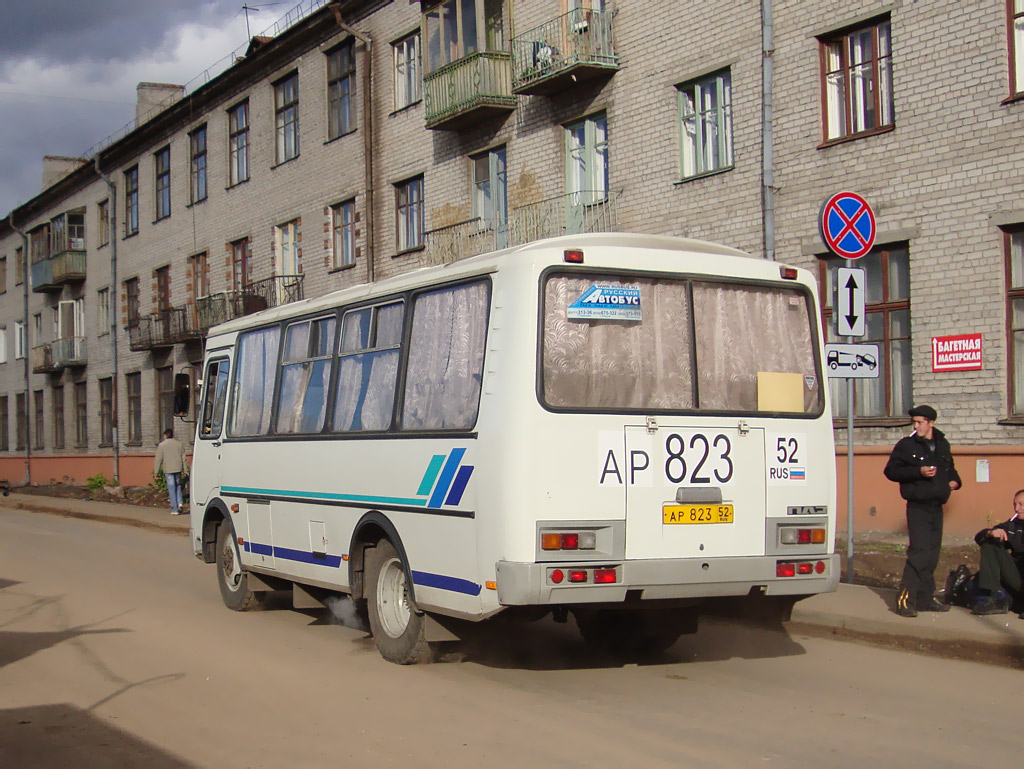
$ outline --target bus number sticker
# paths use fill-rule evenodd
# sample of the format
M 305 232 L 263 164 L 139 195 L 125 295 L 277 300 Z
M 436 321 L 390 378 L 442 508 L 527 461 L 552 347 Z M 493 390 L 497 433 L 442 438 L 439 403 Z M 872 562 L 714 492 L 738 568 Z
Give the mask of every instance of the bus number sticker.
M 783 433 L 768 433 L 766 437 L 767 460 L 766 465 L 768 484 L 773 485 L 806 485 L 806 463 L 808 451 L 805 434 Z
M 567 307 L 566 314 L 568 319 L 587 320 L 593 319 L 638 321 L 642 320 L 640 288 L 615 285 L 592 285 Z

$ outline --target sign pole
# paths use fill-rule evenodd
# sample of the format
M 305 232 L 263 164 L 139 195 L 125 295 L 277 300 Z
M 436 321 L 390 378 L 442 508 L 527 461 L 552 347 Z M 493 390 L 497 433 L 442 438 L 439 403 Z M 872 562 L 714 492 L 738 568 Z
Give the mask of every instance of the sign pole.
M 847 378 L 847 408 L 848 412 L 847 429 L 848 438 L 847 443 L 847 454 L 848 496 L 847 500 L 848 512 L 847 574 L 847 584 L 853 584 L 854 562 L 854 485 L 853 481 L 854 467 L 854 442 L 853 438 L 854 408 L 854 390 L 855 380 Z

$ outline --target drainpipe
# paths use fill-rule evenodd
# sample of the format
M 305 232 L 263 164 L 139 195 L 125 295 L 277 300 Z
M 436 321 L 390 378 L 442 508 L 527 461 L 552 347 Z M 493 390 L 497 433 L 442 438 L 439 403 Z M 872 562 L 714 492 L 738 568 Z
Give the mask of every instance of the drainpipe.
M 30 367 L 28 343 L 29 337 L 29 284 L 30 280 L 29 265 L 29 240 L 26 232 L 14 224 L 13 212 L 7 217 L 11 228 L 20 235 L 23 243 L 22 252 L 23 263 L 22 267 L 23 287 L 24 291 L 23 302 L 23 313 L 24 317 L 23 330 L 24 374 L 25 404 L 25 485 L 31 485 L 31 447 L 32 443 L 30 409 Z
M 108 190 L 108 242 L 110 249 L 110 276 L 111 286 L 108 293 L 112 371 L 112 399 L 114 406 L 112 430 L 113 458 L 113 485 L 119 485 L 119 432 L 118 428 L 120 412 L 118 395 L 119 389 L 118 385 L 117 306 L 118 291 L 117 274 L 116 202 L 117 200 L 116 187 L 113 181 L 101 171 L 98 153 L 94 158 L 94 167 L 96 172 L 106 185 Z
M 761 0 L 762 42 L 762 209 L 764 258 L 775 261 L 775 219 L 773 153 L 773 120 L 772 116 L 773 100 L 773 58 L 774 52 L 772 6 L 771 0 Z
M 363 87 L 363 120 L 364 170 L 366 209 L 367 282 L 373 282 L 375 278 L 374 247 L 374 230 L 375 226 L 374 207 L 373 123 L 372 100 L 371 88 L 372 80 L 372 57 L 373 51 L 372 40 L 369 36 L 350 27 L 342 18 L 340 3 L 333 2 L 329 5 L 333 12 L 336 24 L 343 31 L 358 39 L 364 46 Z

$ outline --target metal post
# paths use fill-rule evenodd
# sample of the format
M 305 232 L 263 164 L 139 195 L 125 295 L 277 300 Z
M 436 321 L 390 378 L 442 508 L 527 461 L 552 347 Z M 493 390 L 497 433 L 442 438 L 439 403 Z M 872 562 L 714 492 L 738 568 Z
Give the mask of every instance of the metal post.
M 848 519 L 847 568 L 847 583 L 853 584 L 854 544 L 854 485 L 853 481 L 854 467 L 854 443 L 853 439 L 854 409 L 854 386 L 855 380 L 847 378 L 847 407 L 848 413 L 847 430 L 848 434 L 847 449 L 848 498 L 847 496 Z

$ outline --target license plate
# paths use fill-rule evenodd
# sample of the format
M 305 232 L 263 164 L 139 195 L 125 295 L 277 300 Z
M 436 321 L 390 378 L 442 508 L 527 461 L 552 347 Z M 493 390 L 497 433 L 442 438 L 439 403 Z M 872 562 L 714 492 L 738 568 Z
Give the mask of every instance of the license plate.
M 733 523 L 734 509 L 732 504 L 686 504 L 682 505 L 663 505 L 663 524 L 702 524 Z

